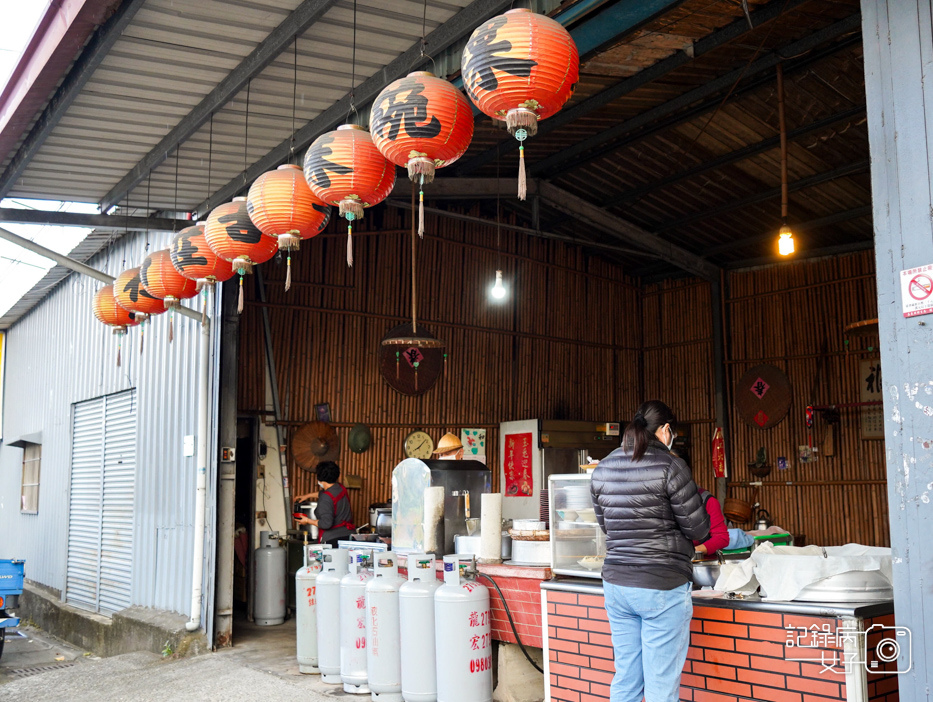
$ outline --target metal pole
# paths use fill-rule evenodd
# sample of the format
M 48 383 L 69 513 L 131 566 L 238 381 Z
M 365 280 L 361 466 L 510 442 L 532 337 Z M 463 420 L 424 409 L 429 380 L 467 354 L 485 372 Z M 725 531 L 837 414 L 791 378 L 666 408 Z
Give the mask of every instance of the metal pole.
M 208 407 L 210 402 L 209 390 L 211 331 L 210 322 L 202 324 L 199 354 L 199 383 L 196 494 L 191 607 L 191 618 L 186 624 L 187 631 L 195 631 L 201 626 L 201 616 L 203 565 L 205 530 L 206 476 L 208 457 L 208 434 L 210 427 Z
M 114 277 L 106 273 L 93 268 L 85 264 L 53 251 L 25 238 L 12 233 L 0 227 L 0 238 L 53 261 L 59 265 L 80 274 L 88 276 L 108 284 L 113 283 Z M 183 306 L 180 305 L 174 309 L 179 314 L 201 322 L 201 314 Z

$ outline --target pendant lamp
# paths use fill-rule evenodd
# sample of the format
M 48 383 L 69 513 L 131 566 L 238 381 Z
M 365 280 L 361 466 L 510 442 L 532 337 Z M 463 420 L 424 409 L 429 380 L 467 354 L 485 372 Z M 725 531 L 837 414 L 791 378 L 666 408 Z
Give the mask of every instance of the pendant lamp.
M 179 305 L 182 299 L 188 299 L 197 295 L 197 282 L 181 275 L 172 264 L 170 253 L 167 248 L 150 254 L 144 261 L 140 269 L 140 277 L 143 288 L 152 296 L 161 299 L 169 310 L 169 344 L 174 340 L 174 326 L 173 322 L 174 308 Z
M 117 304 L 127 310 L 136 314 L 136 319 L 140 324 L 140 354 L 143 350 L 145 329 L 144 324 L 152 316 L 164 313 L 168 309 L 163 301 L 155 297 L 146 291 L 141 282 L 141 271 L 139 267 L 135 267 L 126 270 L 117 277 L 114 283 L 114 294 Z
M 111 328 L 114 334 L 118 336 L 117 367 L 121 365 L 122 338 L 126 333 L 128 327 L 140 324 L 134 312 L 129 311 L 117 304 L 114 293 L 114 284 L 108 284 L 98 290 L 93 299 L 93 311 L 96 318 L 102 323 Z

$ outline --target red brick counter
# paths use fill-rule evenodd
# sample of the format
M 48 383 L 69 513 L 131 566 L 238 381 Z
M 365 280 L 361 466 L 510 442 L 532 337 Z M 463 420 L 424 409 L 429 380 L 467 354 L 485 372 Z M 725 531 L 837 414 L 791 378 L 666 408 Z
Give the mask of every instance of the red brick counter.
M 863 604 L 766 603 L 755 601 L 695 598 L 690 647 L 682 679 L 680 699 L 687 702 L 748 702 L 753 699 L 774 702 L 821 702 L 855 700 L 866 702 L 897 702 L 897 674 L 870 672 L 862 665 L 844 666 L 858 646 L 858 636 L 847 634 L 846 626 L 863 632 L 874 625 L 893 626 L 893 602 Z M 607 702 L 614 670 L 609 623 L 604 607 L 601 581 L 550 581 L 541 585 L 547 636 L 545 651 L 545 674 L 549 684 L 549 699 L 555 702 Z M 881 633 L 869 636 L 869 647 L 873 649 Z

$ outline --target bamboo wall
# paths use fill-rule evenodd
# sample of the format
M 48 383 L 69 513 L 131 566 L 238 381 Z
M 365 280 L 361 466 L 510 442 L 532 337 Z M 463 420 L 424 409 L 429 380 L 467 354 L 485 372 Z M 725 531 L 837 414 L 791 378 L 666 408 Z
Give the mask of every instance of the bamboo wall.
M 884 441 L 860 439 L 859 409 L 842 409 L 835 456 L 805 464 L 797 460 L 798 446 L 809 443 L 804 411 L 806 406 L 859 402 L 859 358 L 877 356 L 878 336 L 851 337 L 847 353 L 842 330 L 847 324 L 877 316 L 873 255 L 869 252 L 732 273 L 727 278 L 727 380 L 730 399 L 736 383 L 748 368 L 766 361 L 785 371 L 794 391 L 789 415 L 772 429 L 762 430 L 748 425 L 733 409 L 729 420 L 731 482 L 754 481 L 747 468 L 759 446 L 765 446 L 772 469 L 758 497 L 776 523 L 822 546 L 854 542 L 879 546 L 889 545 Z M 665 398 L 680 416 L 694 423 L 692 456 L 697 483 L 711 485 L 710 444 L 714 417 L 709 286 L 693 279 L 649 287 L 644 298 L 646 396 Z M 817 414 L 813 435 L 818 446 L 827 426 Z M 733 486 L 728 494 L 750 500 L 753 488 Z M 788 471 L 777 471 L 777 456 L 788 457 Z M 786 481 L 814 483 L 806 486 L 782 486 Z
M 495 228 L 427 216 L 426 236 L 418 245 L 419 322 L 448 343 L 448 376 L 420 398 L 401 396 L 384 382 L 378 371 L 379 344 L 388 329 L 410 319 L 410 240 L 408 215 L 392 208 L 382 208 L 364 218 L 364 226 L 380 225 L 372 235 L 354 235 L 355 267 L 348 269 L 345 262 L 345 223 L 332 223 L 330 231 L 342 233 L 305 242 L 293 261 L 293 289 L 283 292 L 284 266 L 264 264 L 278 382 L 286 420 L 294 426 L 314 419 L 314 404 L 330 403 L 332 420 L 339 425 L 363 422 L 372 428 L 373 446 L 360 456 L 347 450 L 348 428 L 339 427 L 342 472 L 363 476 L 363 489 L 350 491 L 356 521 L 364 521 L 369 503 L 390 499 L 390 472 L 404 457 L 402 442 L 410 431 L 424 427 L 436 442 L 446 431 L 469 427 L 487 427 L 487 461 L 498 483 L 498 424 L 502 421 L 531 418 L 614 420 L 631 415 L 638 403 L 638 350 L 641 344 L 639 290 L 626 281 L 620 268 L 584 255 L 579 248 L 501 231 L 501 256 L 497 252 Z M 267 411 L 263 382 L 264 355 L 260 307 L 248 286 L 247 305 L 241 318 L 238 399 L 241 415 Z M 504 305 L 489 303 L 486 293 L 499 266 L 511 291 Z M 293 495 L 311 490 L 314 478 L 289 462 Z

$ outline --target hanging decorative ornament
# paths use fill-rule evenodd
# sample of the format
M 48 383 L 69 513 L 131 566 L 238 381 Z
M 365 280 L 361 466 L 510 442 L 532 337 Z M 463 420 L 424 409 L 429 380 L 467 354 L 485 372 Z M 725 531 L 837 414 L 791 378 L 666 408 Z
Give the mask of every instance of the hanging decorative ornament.
M 140 353 L 142 353 L 144 344 L 145 323 L 152 316 L 163 313 L 168 309 L 163 301 L 147 292 L 141 283 L 141 269 L 137 267 L 128 269 L 119 275 L 114 282 L 114 294 L 117 304 L 127 310 L 136 314 L 136 319 L 140 325 Z
M 247 197 L 247 211 L 253 223 L 264 234 L 275 237 L 278 242 L 278 249 L 287 251 L 287 271 L 285 289 L 289 290 L 291 283 L 291 250 L 298 250 L 300 241 L 314 237 L 326 228 L 330 215 L 330 207 L 313 193 L 304 178 L 300 166 L 293 164 L 286 164 L 261 176 L 252 184 Z
M 205 320 L 208 301 L 208 289 L 214 287 L 215 283 L 228 281 L 235 273 L 231 263 L 219 257 L 207 244 L 203 225 L 199 224 L 184 229 L 177 233 L 173 239 L 169 248 L 172 265 L 182 276 L 196 281 L 197 289 L 202 292 L 202 324 Z
M 579 78 L 579 57 L 577 48 L 568 31 L 555 20 L 527 9 L 513 9 L 489 20 L 475 30 L 463 51 L 461 65 L 463 80 L 468 96 L 481 111 L 495 120 L 504 121 L 509 131 L 520 143 L 518 198 L 524 200 L 527 191 L 524 160 L 524 140 L 536 134 L 538 122 L 556 114 L 571 96 Z
M 343 124 L 335 130 L 318 137 L 309 148 L 304 161 L 304 175 L 312 191 L 325 203 L 338 206 L 340 215 L 348 220 L 347 266 L 353 266 L 352 239 L 352 225 L 355 220 L 363 217 L 364 209 L 378 204 L 388 196 L 394 186 L 396 177 L 395 168 L 377 149 L 369 132 L 359 125 Z
M 96 318 L 102 323 L 111 328 L 114 334 L 118 336 L 117 366 L 121 366 L 122 338 L 126 333 L 128 327 L 139 325 L 135 312 L 129 311 L 117 304 L 114 293 L 114 284 L 109 284 L 101 288 L 95 295 L 93 301 L 93 311 Z
M 162 300 L 169 311 L 169 343 L 173 343 L 174 333 L 173 322 L 174 308 L 180 305 L 181 299 L 188 299 L 197 295 L 197 285 L 195 281 L 187 278 L 178 273 L 172 264 L 170 253 L 167 248 L 153 253 L 146 257 L 140 269 L 140 277 L 143 288 L 151 295 Z
M 370 128 L 375 145 L 388 160 L 398 166 L 406 167 L 410 179 L 421 186 L 419 212 L 419 236 L 424 234 L 423 184 L 433 182 L 436 169 L 447 166 L 459 159 L 468 148 L 473 134 L 473 118 L 469 103 L 462 93 L 448 81 L 438 78 L 428 71 L 417 71 L 388 85 L 373 102 L 370 119 Z
M 270 260 L 278 250 L 278 244 L 275 237 L 264 234 L 254 225 L 249 216 L 245 197 L 235 197 L 232 202 L 223 204 L 214 209 L 207 218 L 205 226 L 205 240 L 209 247 L 220 257 L 232 263 L 234 271 L 240 276 L 239 287 L 238 312 L 242 312 L 244 300 L 243 283 L 244 276 L 252 272 L 252 267 Z

